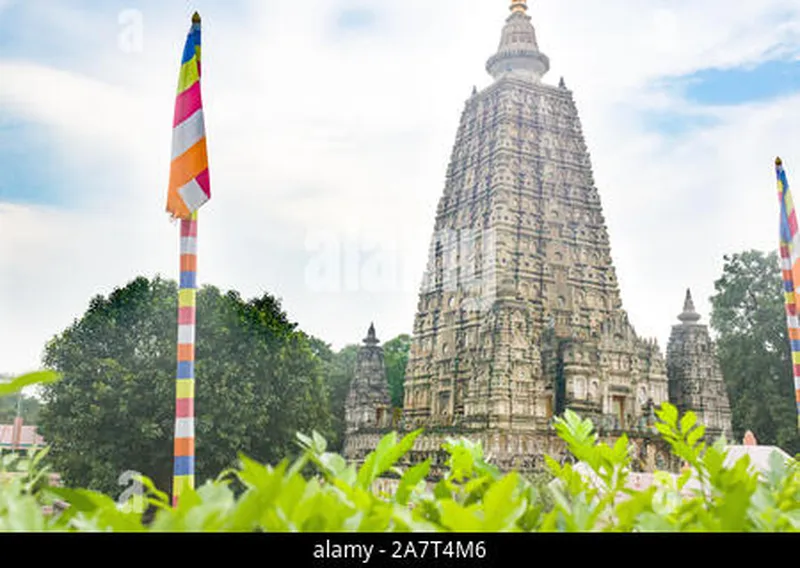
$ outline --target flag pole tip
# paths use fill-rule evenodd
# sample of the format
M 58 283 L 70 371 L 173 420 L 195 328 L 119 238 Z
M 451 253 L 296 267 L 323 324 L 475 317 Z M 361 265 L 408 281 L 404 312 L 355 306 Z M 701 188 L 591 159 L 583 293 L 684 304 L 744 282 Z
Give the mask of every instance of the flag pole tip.
M 198 12 L 194 12 L 193 16 L 192 17 L 192 22 L 196 24 L 201 22 L 201 18 Z
M 775 161 L 775 165 L 778 166 L 782 165 L 782 161 L 780 157 L 776 157 Z

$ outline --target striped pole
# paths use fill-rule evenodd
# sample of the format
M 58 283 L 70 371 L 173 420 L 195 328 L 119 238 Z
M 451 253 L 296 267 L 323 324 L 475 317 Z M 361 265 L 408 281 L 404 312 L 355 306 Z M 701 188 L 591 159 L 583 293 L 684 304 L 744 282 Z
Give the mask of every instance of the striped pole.
M 790 342 L 795 393 L 795 400 L 798 418 L 798 429 L 800 429 L 800 313 L 798 306 L 800 302 L 800 228 L 786 173 L 781 158 L 776 158 L 775 163 L 777 179 L 778 196 L 780 204 L 781 215 L 780 220 L 780 251 L 788 334 Z
M 180 220 L 180 282 L 179 289 L 176 402 L 174 450 L 173 506 L 177 506 L 179 497 L 186 489 L 195 489 L 195 430 L 194 407 L 195 378 L 194 374 L 196 297 L 197 285 L 196 275 L 197 263 L 197 211 L 187 220 Z

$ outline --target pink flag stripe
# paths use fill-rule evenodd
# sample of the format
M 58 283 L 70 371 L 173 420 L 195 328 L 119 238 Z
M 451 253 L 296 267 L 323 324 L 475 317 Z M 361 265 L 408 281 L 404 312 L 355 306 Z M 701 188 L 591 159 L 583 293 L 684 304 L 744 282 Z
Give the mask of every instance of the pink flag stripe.
M 197 237 L 197 224 L 196 220 L 184 221 L 186 222 L 181 223 L 181 237 Z
M 175 128 L 202 108 L 202 100 L 200 82 L 197 82 L 185 91 L 177 96 L 175 108 L 173 127 Z
M 194 415 L 194 398 L 177 398 L 176 401 L 176 418 L 192 418 Z
M 180 307 L 178 313 L 178 325 L 190 325 L 196 323 L 196 312 L 195 307 Z

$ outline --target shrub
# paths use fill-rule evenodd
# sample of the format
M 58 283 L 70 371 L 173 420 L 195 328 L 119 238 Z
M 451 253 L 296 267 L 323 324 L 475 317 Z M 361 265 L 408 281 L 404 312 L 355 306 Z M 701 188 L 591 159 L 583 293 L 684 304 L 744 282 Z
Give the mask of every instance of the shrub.
M 557 431 L 579 463 L 560 465 L 553 459 L 546 459 L 552 479 L 548 484 L 513 472 L 503 473 L 485 460 L 481 447 L 465 439 L 451 439 L 445 448 L 449 456 L 445 478 L 430 487 L 425 481 L 431 463 L 424 462 L 403 470 L 396 466 L 412 446 L 420 431 L 401 437 L 388 433 L 360 466 L 348 463 L 340 454 L 328 452 L 326 440 L 317 434 L 297 437 L 303 453 L 299 459 L 266 466 L 241 455 L 239 467 L 183 495 L 177 507 L 170 507 L 168 497 L 143 478 L 147 493 L 146 504 L 157 509 L 151 523 L 142 523 L 142 507 L 121 506 L 106 495 L 86 490 L 45 487 L 33 492 L 19 478 L 0 487 L 0 530 L 120 531 L 351 532 L 480 532 L 585 531 L 641 532 L 650 531 L 797 531 L 800 526 L 800 477 L 796 461 L 774 459 L 766 476 L 751 469 L 747 455 L 731 467 L 725 467 L 724 441 L 710 446 L 701 441 L 704 431 L 690 412 L 679 420 L 677 410 L 666 403 L 658 413 L 658 430 L 676 455 L 690 465 L 678 478 L 661 472 L 655 485 L 641 491 L 625 488 L 631 459 L 626 437 L 611 446 L 599 441 L 592 423 L 568 411 L 556 423 Z M 56 498 L 65 500 L 70 507 L 59 514 L 47 516 L 41 508 Z M 388 473 L 397 478 L 391 494 L 375 489 L 376 482 Z M 689 479 L 695 479 L 700 489 L 687 493 Z

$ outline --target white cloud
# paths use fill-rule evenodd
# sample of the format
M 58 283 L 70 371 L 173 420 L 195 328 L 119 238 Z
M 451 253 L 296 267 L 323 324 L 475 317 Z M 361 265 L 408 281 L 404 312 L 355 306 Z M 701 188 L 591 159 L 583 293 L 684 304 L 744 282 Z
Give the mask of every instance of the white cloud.
M 218 5 L 204 11 L 204 97 L 207 110 L 213 198 L 201 215 L 200 280 L 252 295 L 267 291 L 284 298 L 286 310 L 304 329 L 338 345 L 358 341 L 373 319 L 382 338 L 410 331 L 434 215 L 461 110 L 473 84 L 487 86 L 484 62 L 496 47 L 505 13 L 501 5 L 475 0 L 413 0 L 379 4 L 376 22 L 381 35 L 354 35 L 335 41 L 332 26 L 343 2 L 319 0 L 312 11 L 303 2 L 252 2 L 239 21 Z M 797 50 L 800 9 L 793 0 L 753 2 L 731 11 L 723 1 L 694 2 L 583 0 L 566 3 L 531 3 L 540 45 L 552 60 L 551 83 L 562 74 L 575 93 L 595 167 L 625 304 L 638 331 L 665 340 L 689 285 L 703 314 L 724 254 L 746 248 L 775 248 L 777 212 L 771 166 L 775 154 L 784 154 L 791 177 L 793 155 L 800 161 L 800 106 L 796 97 L 729 109 L 702 109 L 719 120 L 713 126 L 666 138 L 641 123 L 640 109 L 699 112 L 671 92 L 655 89 L 652 80 L 708 68 L 754 63 L 776 49 Z M 61 161 L 45 166 L 64 171 L 64 187 L 81 187 L 81 207 L 69 213 L 30 206 L 0 206 L 0 370 L 16 371 L 35 367 L 45 341 L 82 313 L 93 293 L 106 293 L 138 274 L 173 276 L 177 258 L 175 230 L 162 213 L 169 165 L 170 123 L 179 56 L 188 16 L 176 7 L 143 12 L 142 51 L 125 52 L 117 46 L 116 20 L 59 6 L 58 21 L 68 21 L 78 46 L 97 29 L 93 57 L 71 67 L 51 68 L 34 61 L 0 59 L 0 110 L 51 127 Z M 318 293 L 305 278 L 315 251 L 307 250 L 306 238 L 320 233 L 344 236 L 351 232 L 399 250 L 395 291 L 376 281 L 377 290 L 348 291 L 344 256 L 341 292 Z M 362 264 L 374 252 L 361 251 Z

